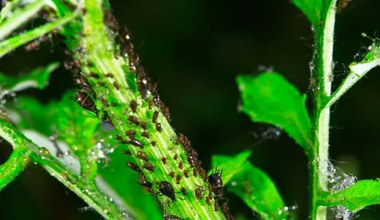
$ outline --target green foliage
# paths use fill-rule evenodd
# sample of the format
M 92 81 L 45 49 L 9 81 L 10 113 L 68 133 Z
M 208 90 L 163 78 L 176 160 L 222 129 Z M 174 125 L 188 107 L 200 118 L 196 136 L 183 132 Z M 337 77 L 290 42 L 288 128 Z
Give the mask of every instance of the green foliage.
M 57 63 L 52 63 L 44 67 L 39 67 L 33 70 L 29 73 L 23 75 L 19 77 L 15 77 L 7 75 L 0 73 L 0 91 L 3 90 L 7 90 L 10 92 L 15 92 L 27 89 L 28 88 L 34 88 L 43 89 L 48 85 L 49 81 L 50 74 L 56 69 L 58 68 L 59 64 Z
M 169 123 L 168 111 L 159 98 L 155 87 L 151 86 L 133 51 L 129 36 L 118 36 L 108 1 L 94 0 L 51 1 L 39 0 L 25 2 L 15 0 L 7 3 L 0 13 L 0 57 L 33 40 L 57 31 L 65 37 L 64 41 L 74 60 L 68 67 L 77 74 L 81 92 L 89 96 L 81 100 L 80 104 L 93 111 L 86 110 L 75 102 L 75 92 L 67 91 L 60 100 L 42 104 L 33 98 L 21 96 L 11 103 L 6 103 L 5 110 L 0 109 L 0 136 L 11 144 L 14 150 L 6 162 L 0 166 L 0 191 L 9 184 L 31 163 L 41 166 L 86 202 L 104 217 L 110 219 L 160 219 L 164 216 L 197 219 L 230 219 L 223 197 L 221 182 L 253 211 L 259 214 L 262 219 L 290 219 L 289 213 L 282 198 L 272 179 L 260 169 L 248 162 L 252 152 L 244 151 L 234 157 L 217 155 L 212 158 L 213 169 L 208 174 L 221 175 L 221 180 L 213 184 L 202 168 L 197 154 L 185 137 L 176 133 Z M 302 94 L 282 76 L 275 72 L 262 73 L 256 76 L 243 75 L 236 77 L 243 102 L 241 109 L 255 122 L 267 123 L 281 128 L 304 149 L 309 159 L 310 185 L 310 215 L 312 220 L 326 220 L 326 207 L 343 206 L 354 212 L 371 205 L 380 204 L 379 180 L 362 180 L 346 188 L 333 189 L 327 184 L 332 175 L 329 169 L 329 133 L 330 107 L 368 72 L 380 64 L 379 46 L 375 41 L 362 61 L 352 63 L 347 77 L 331 96 L 331 75 L 336 0 L 294 0 L 294 4 L 306 15 L 314 29 L 315 44 L 312 79 L 315 79 L 313 118 L 309 117 L 305 102 L 307 97 Z M 24 75 L 17 77 L 0 74 L 1 99 L 10 93 L 32 88 L 45 89 L 51 74 L 58 66 L 56 62 L 42 68 L 38 68 Z M 43 9 L 48 9 L 46 23 L 13 35 L 14 32 L 34 18 Z M 130 161 L 129 165 L 137 174 L 125 168 L 125 161 Z M 156 204 L 154 197 L 146 191 L 153 193 L 161 205 Z M 162 183 L 168 184 L 163 190 Z M 115 41 L 117 37 L 122 45 Z M 146 187 L 141 188 L 137 182 Z
M 249 152 L 242 152 L 234 157 L 214 155 L 212 159 L 212 163 L 215 168 L 222 170 L 222 178 L 228 189 L 242 199 L 251 209 L 259 214 L 262 219 L 272 219 L 274 220 L 287 219 L 287 213 L 284 202 L 277 189 L 274 183 L 266 173 L 254 166 L 247 160 L 251 153 Z
M 305 101 L 307 96 L 302 96 L 294 86 L 293 86 L 280 75 L 273 72 L 268 72 L 259 75 L 256 77 L 245 75 L 240 75 L 237 79 L 243 102 L 242 111 L 249 115 L 252 121 L 257 122 L 262 122 L 272 124 L 283 129 L 300 145 L 305 149 L 307 154 L 312 154 L 311 145 L 311 122 L 307 112 Z
M 347 188 L 337 192 L 329 195 L 326 200 L 330 206 L 333 205 L 342 205 L 354 212 L 360 211 L 362 209 L 368 206 L 380 204 L 380 180 L 362 180 L 357 182 L 353 185 Z
M 321 18 L 321 12 L 324 2 L 324 0 L 293 0 L 293 2 L 307 17 L 312 24 L 312 25 L 316 26 L 317 25 Z

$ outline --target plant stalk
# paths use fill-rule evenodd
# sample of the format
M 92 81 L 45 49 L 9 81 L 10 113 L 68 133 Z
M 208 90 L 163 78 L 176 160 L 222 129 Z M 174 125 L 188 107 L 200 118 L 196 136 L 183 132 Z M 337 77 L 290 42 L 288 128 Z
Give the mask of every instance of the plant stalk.
M 310 166 L 311 172 L 310 171 L 311 178 L 312 190 L 311 197 L 312 205 L 311 219 L 316 220 L 326 220 L 327 209 L 323 206 L 319 206 L 318 201 L 321 191 L 328 192 L 328 175 L 329 153 L 329 139 L 330 107 L 323 104 L 331 95 L 331 85 L 333 77 L 333 53 L 334 31 L 336 11 L 336 0 L 333 0 L 330 5 L 321 27 L 318 27 L 315 33 L 316 37 L 316 46 L 315 53 L 316 57 L 315 61 L 316 71 L 316 76 L 318 79 L 318 87 L 315 92 L 315 129 L 314 146 L 318 154 Z

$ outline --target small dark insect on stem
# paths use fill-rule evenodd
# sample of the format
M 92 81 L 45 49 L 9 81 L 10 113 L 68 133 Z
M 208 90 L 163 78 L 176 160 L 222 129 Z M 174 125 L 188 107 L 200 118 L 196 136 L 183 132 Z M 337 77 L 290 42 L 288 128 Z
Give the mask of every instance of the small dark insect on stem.
M 339 0 L 337 4 L 337 11 L 340 12 L 345 8 L 346 8 L 349 3 L 351 0 Z

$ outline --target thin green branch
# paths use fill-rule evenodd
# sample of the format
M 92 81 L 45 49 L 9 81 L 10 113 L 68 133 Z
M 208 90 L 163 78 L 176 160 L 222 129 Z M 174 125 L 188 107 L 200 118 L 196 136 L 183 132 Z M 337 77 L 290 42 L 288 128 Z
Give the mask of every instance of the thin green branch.
M 94 209 L 104 217 L 108 219 L 129 219 L 129 215 L 114 203 L 114 200 L 105 195 L 104 192 L 99 191 L 94 181 L 90 183 L 80 176 L 73 172 L 65 166 L 52 155 L 50 153 L 46 148 L 38 146 L 25 137 L 4 115 L 0 115 L 0 136 L 9 142 L 14 148 L 15 153 L 12 159 L 18 161 L 18 165 L 13 169 L 9 168 L 8 176 L 12 177 L 21 172 L 24 165 L 19 162 L 30 163 L 29 160 L 40 165 L 46 169 L 50 174 L 61 182 L 67 187 L 88 203 L 90 207 Z M 9 173 L 14 171 L 16 173 Z
M 316 72 L 316 76 L 318 79 L 318 88 L 316 89 L 315 112 L 315 137 L 314 146 L 319 156 L 313 161 L 311 161 L 312 165 L 310 167 L 310 184 L 312 184 L 311 195 L 311 213 L 312 219 L 322 220 L 326 219 L 326 208 L 322 206 L 319 206 L 317 201 L 321 191 L 327 191 L 329 152 L 329 134 L 330 112 L 330 108 L 324 108 L 323 103 L 331 94 L 331 86 L 333 74 L 333 51 L 334 33 L 336 9 L 336 0 L 332 0 L 330 5 L 327 6 L 326 15 L 322 16 L 323 20 L 320 28 L 319 26 L 315 32 L 316 46 L 316 54 L 317 56 L 315 62 Z
M 7 37 L 7 36 L 26 22 L 38 15 L 38 11 L 39 11 L 50 1 L 46 0 L 35 0 L 30 3 L 23 8 L 16 10 L 12 16 L 7 18 L 4 22 L 0 24 L 0 40 L 1 40 Z
M 20 148 L 15 148 L 10 156 L 6 162 L 0 166 L 0 191 L 10 183 L 20 174 L 21 174 L 31 161 L 29 157 L 31 152 L 27 149 L 23 147 L 18 147 Z
M 22 34 L 20 34 L 16 36 L 6 40 L 0 43 L 0 58 L 9 52 L 26 43 L 44 35 L 58 28 L 77 16 L 79 14 L 77 13 L 72 13 L 54 21 L 41 26 L 37 27 Z M 0 28 L 0 32 L 1 34 L 1 30 Z

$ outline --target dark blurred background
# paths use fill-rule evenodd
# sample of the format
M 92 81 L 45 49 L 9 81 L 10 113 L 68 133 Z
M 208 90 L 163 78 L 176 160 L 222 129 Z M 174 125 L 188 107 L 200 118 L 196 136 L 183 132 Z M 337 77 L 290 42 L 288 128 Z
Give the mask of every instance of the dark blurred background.
M 307 219 L 307 199 L 308 189 L 306 157 L 300 148 L 284 132 L 279 137 L 264 135 L 277 130 L 265 125 L 251 123 L 247 116 L 238 112 L 239 94 L 234 78 L 239 74 L 255 74 L 267 69 L 272 69 L 281 73 L 301 91 L 310 95 L 308 88 L 309 75 L 309 62 L 312 57 L 313 43 L 312 32 L 307 20 L 288 0 L 264 1 L 251 0 L 215 1 L 119 0 L 111 1 L 113 11 L 122 26 L 127 25 L 132 35 L 136 50 L 152 79 L 159 83 L 159 90 L 162 99 L 169 108 L 173 119 L 172 124 L 177 131 L 186 134 L 200 154 L 203 164 L 208 168 L 212 153 L 233 155 L 245 149 L 252 150 L 252 163 L 267 172 L 276 183 L 288 206 L 297 206 L 298 219 Z M 331 160 L 346 172 L 354 174 L 360 179 L 380 177 L 380 148 L 378 143 L 380 136 L 380 107 L 378 101 L 380 89 L 376 86 L 380 82 L 379 69 L 375 69 L 333 107 L 331 126 Z M 32 166 L 0 193 L 0 219 L 101 219 L 94 211 L 85 211 L 87 205 L 40 168 Z M 353 0 L 344 11 L 337 16 L 335 51 L 335 76 L 333 84 L 337 87 L 347 72 L 348 65 L 357 53 L 373 42 L 360 36 L 363 31 L 375 39 L 378 28 L 380 2 L 373 0 Z M 39 65 L 66 59 L 62 49 L 53 43 L 42 44 L 39 51 L 26 52 L 20 49 L 0 60 L 0 71 L 11 74 L 24 73 Z M 28 92 L 46 102 L 52 99 L 59 99 L 66 89 L 74 87 L 71 73 L 62 68 L 52 74 L 51 84 L 46 90 Z M 258 218 L 237 199 L 230 195 L 230 202 L 233 214 L 245 214 L 249 220 Z M 359 219 L 380 219 L 380 212 L 376 207 L 370 207 L 359 213 Z M 3 145 L 0 151 L 1 163 L 5 160 L 11 148 Z

